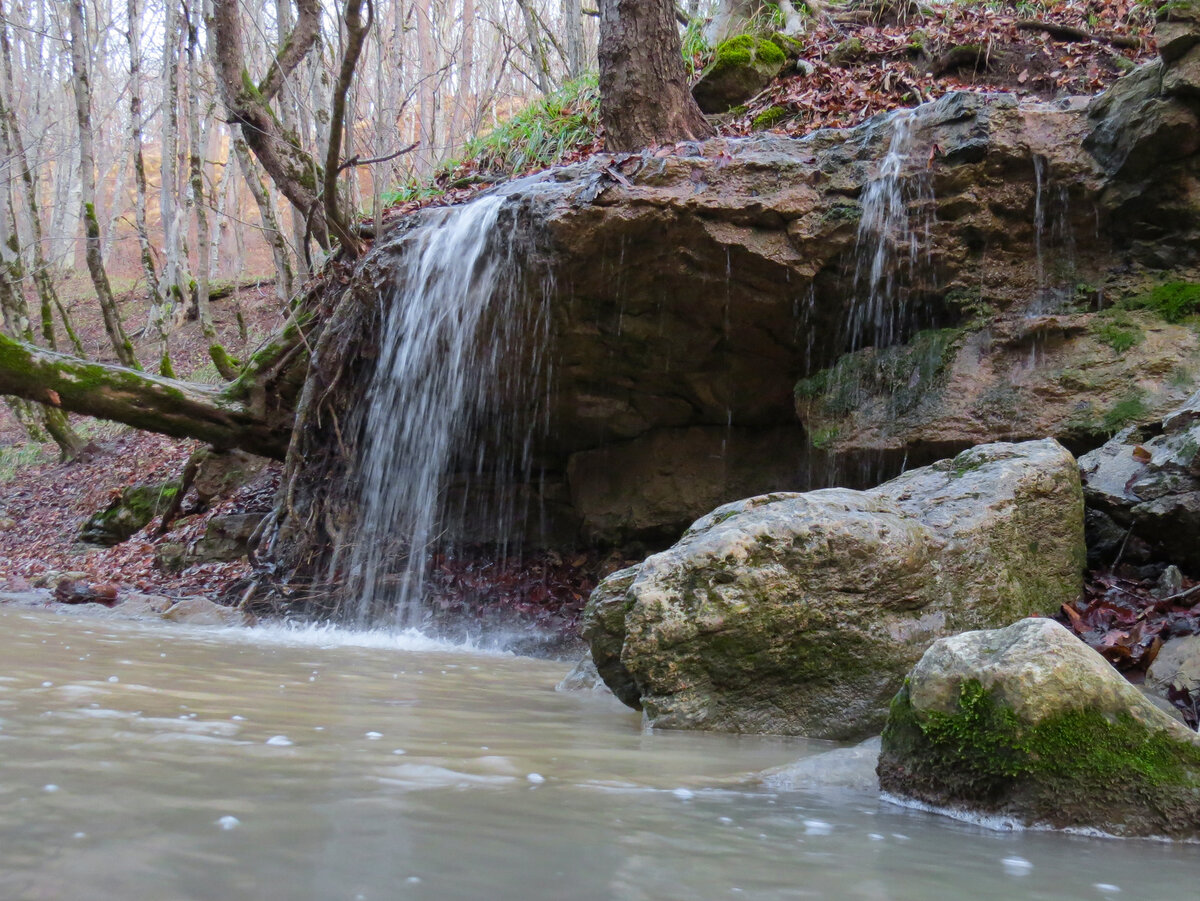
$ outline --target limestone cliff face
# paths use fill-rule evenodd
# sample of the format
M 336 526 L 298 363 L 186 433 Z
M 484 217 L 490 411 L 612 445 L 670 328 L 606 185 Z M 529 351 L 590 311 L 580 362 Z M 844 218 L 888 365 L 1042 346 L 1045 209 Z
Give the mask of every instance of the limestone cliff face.
M 547 379 L 530 437 L 536 480 L 512 489 L 522 495 L 524 540 L 552 544 L 641 541 L 664 548 L 694 519 L 723 502 L 769 491 L 877 484 L 901 470 L 985 441 L 1056 437 L 1075 450 L 1095 446 L 1124 422 L 1156 419 L 1192 392 L 1200 369 L 1200 345 L 1183 309 L 1153 301 L 1159 288 L 1200 282 L 1200 200 L 1194 95 L 1180 89 L 1170 67 L 1157 64 L 1127 76 L 1102 98 L 1025 104 L 1008 95 L 955 94 L 905 113 L 879 116 L 854 129 L 820 131 L 801 139 L 765 136 L 680 145 L 669 152 L 606 156 L 508 184 L 502 222 L 515 275 L 530 284 L 529 304 L 544 304 L 545 330 L 534 338 Z M 320 541 L 348 541 L 349 501 L 329 484 L 345 470 L 338 428 L 371 372 L 382 285 L 395 276 L 409 221 L 364 261 L 361 283 L 333 321 L 323 359 L 349 361 L 334 384 L 310 384 L 313 406 L 293 448 L 293 521 L 322 524 Z M 901 201 L 880 218 L 881 178 Z M 322 555 L 309 542 L 283 568 Z M 863 258 L 880 253 L 886 265 L 880 278 Z

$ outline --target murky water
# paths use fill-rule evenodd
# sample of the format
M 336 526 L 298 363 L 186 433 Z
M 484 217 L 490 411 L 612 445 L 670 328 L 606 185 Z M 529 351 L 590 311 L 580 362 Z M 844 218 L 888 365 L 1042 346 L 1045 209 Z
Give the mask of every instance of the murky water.
M 735 899 L 1177 899 L 1195 897 L 1200 848 L 1036 833 L 998 833 L 881 803 L 872 793 L 835 789 L 777 793 L 746 777 L 760 770 L 828 749 L 827 744 L 775 739 L 642 731 L 638 717 L 603 696 L 555 693 L 565 665 L 440 647 L 430 642 L 367 634 L 187 630 L 0 608 L 0 898 L 174 901 L 178 899 L 424 899 L 477 901 Z

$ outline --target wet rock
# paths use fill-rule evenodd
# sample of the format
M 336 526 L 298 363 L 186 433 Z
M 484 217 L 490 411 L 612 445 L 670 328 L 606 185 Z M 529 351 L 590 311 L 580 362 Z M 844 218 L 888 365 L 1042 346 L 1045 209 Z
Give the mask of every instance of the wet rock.
M 1182 2 L 1165 3 L 1158 11 L 1154 34 L 1159 54 L 1164 62 L 1170 63 L 1180 58 L 1193 47 L 1200 43 L 1200 5 L 1189 0 Z
M 73 605 L 95 603 L 107 606 L 114 606 L 117 602 L 118 590 L 117 586 L 110 583 L 91 583 L 83 579 L 63 578 L 58 582 L 54 591 L 54 599 L 61 603 Z
M 853 286 L 864 193 L 896 133 L 894 113 L 846 130 L 822 129 L 797 140 L 770 134 L 681 144 L 669 155 L 624 158 L 617 181 L 607 170 L 613 158 L 602 157 L 514 182 L 504 227 L 531 238 L 530 278 L 554 274 L 545 299 L 555 376 L 546 393 L 545 435 L 529 435 L 543 480 L 529 486 L 529 510 L 555 509 L 552 540 L 660 541 L 696 511 L 670 502 L 670 485 L 684 486 L 679 496 L 713 505 L 774 490 L 779 469 L 763 467 L 761 479 L 726 479 L 721 463 L 735 463 L 734 452 L 717 446 L 705 468 L 677 437 L 690 430 L 793 430 L 778 452 L 801 462 L 790 488 L 874 483 L 899 471 L 984 442 L 1054 436 L 1073 449 L 1090 449 L 1121 424 L 1124 407 L 1135 406 L 1134 421 L 1153 421 L 1187 397 L 1200 370 L 1200 339 L 1185 323 L 1167 323 L 1142 310 L 1128 312 L 1143 341 L 1120 352 L 1100 338 L 1105 310 L 1142 292 L 1151 278 L 1181 278 L 1200 258 L 1200 200 L 1191 156 L 1200 128 L 1186 103 L 1161 97 L 1162 68 L 1129 75 L 1090 114 L 1087 100 L 1018 103 L 1011 95 L 950 94 L 910 112 L 912 149 L 901 168 L 905 190 L 928 184 L 936 214 L 915 267 L 899 265 L 894 347 L 917 347 L 920 330 L 951 328 L 946 354 L 927 372 L 913 355 L 872 351 L 852 334 L 863 292 Z M 343 471 L 335 425 L 323 420 L 299 436 L 298 454 L 313 464 L 297 471 L 295 519 L 281 522 L 279 571 L 327 572 L 328 548 L 315 546 L 354 522 L 353 493 L 334 490 L 324 473 Z M 801 430 L 795 429 L 796 383 L 833 368 L 854 348 L 880 370 L 860 396 L 849 386 Z M 368 363 L 351 351 L 352 367 L 339 383 L 347 407 L 358 405 Z M 648 450 L 638 469 L 653 476 L 651 505 L 623 469 L 633 442 Z M 371 263 L 380 282 L 394 278 L 398 235 L 379 241 Z M 374 316 L 346 323 L 346 347 L 372 346 Z M 910 402 L 899 416 L 890 406 L 882 384 L 897 385 Z M 1149 121 L 1138 111 L 1141 103 L 1164 104 L 1170 116 Z M 532 522 L 522 535 L 531 545 L 547 540 L 549 531 Z M 607 456 L 618 462 L 610 472 L 577 465 Z M 1033 266 L 1039 249 L 1062 275 Z M 487 527 L 469 523 L 453 535 L 479 536 Z M 878 453 L 887 465 L 859 466 Z
M 1141 442 L 1137 430 L 1125 429 L 1104 445 L 1079 459 L 1087 506 L 1103 512 L 1115 522 L 1149 544 L 1153 554 L 1162 559 L 1174 562 L 1189 571 L 1200 571 L 1200 543 L 1195 539 L 1200 532 L 1200 391 L 1183 405 L 1163 419 L 1160 434 Z
M 1200 705 L 1200 635 L 1189 635 L 1170 639 L 1165 642 L 1146 673 L 1146 686 L 1165 698 L 1172 688 L 1177 692 L 1187 692 Z
M 878 783 L 876 772 L 881 746 L 881 737 L 874 736 L 852 747 L 840 748 L 806 757 L 794 763 L 768 770 L 762 774 L 762 781 L 769 788 L 782 791 L 829 788 L 844 788 L 866 792 L 876 790 Z
M 610 694 L 609 690 L 602 679 L 590 654 L 585 654 L 556 686 L 556 691 L 563 692 L 596 692 Z
M 161 613 L 161 618 L 171 622 L 193 625 L 214 626 L 234 626 L 251 625 L 252 621 L 246 613 L 235 608 L 219 605 L 205 598 L 193 597 L 179 600 Z
M 190 565 L 187 560 L 187 545 L 182 542 L 163 542 L 155 547 L 155 564 L 158 568 L 168 572 L 178 572 Z
M 91 516 L 84 524 L 80 537 L 83 542 L 105 546 L 112 546 L 124 541 L 145 527 L 157 516 L 165 512 L 180 488 L 179 481 L 169 481 L 161 483 L 129 486 L 106 509 Z
M 204 508 L 217 498 L 226 497 L 262 473 L 269 464 L 268 459 L 237 450 L 220 451 L 206 447 L 193 456 L 197 466 L 192 488 L 197 492 L 199 507 Z
M 722 42 L 715 48 L 713 60 L 691 90 L 702 111 L 709 113 L 723 113 L 751 98 L 765 87 L 779 74 L 787 59 L 782 49 L 771 40 L 750 35 L 738 35 Z
M 640 565 L 616 571 L 603 580 L 590 597 L 581 621 L 581 634 L 590 647 L 590 655 L 600 677 L 619 700 L 635 709 L 641 709 L 639 689 L 633 677 L 622 662 L 621 657 L 626 631 L 626 617 L 632 604 L 628 592 L 638 574 Z
M 261 513 L 244 513 L 213 517 L 206 526 L 205 535 L 188 548 L 184 556 L 185 565 L 201 562 L 233 561 L 243 558 L 248 554 L 252 536 L 267 514 Z
M 1051 619 L 1027 619 L 1003 629 L 963 633 L 934 643 L 916 665 L 893 702 L 884 734 L 878 772 L 882 790 L 904 799 L 1055 828 L 1092 828 L 1119 835 L 1200 839 L 1200 737 L 1157 708 L 1096 653 Z
M 793 734 L 840 739 L 859 737 L 881 727 L 888 703 L 907 671 L 934 639 L 965 629 L 1000 625 L 1032 613 L 1048 613 L 1079 596 L 1084 555 L 1082 498 L 1075 459 L 1054 441 L 984 445 L 929 467 L 917 469 L 868 492 L 839 489 L 766 495 L 722 506 L 696 522 L 675 546 L 601 582 L 585 610 L 584 632 L 601 675 L 622 701 L 642 708 L 653 726 Z

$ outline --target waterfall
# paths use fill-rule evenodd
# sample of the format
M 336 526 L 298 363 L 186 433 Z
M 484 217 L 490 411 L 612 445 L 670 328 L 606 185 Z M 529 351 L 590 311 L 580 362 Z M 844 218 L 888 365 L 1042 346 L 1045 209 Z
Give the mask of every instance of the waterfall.
M 915 113 L 910 110 L 900 110 L 892 114 L 893 129 L 888 149 L 876 177 L 865 186 L 862 197 L 862 213 L 857 234 L 854 297 L 850 313 L 850 351 L 870 345 L 885 347 L 903 338 L 902 332 L 912 311 L 909 307 L 910 288 L 922 267 L 928 265 L 930 238 L 934 220 L 932 183 L 924 171 L 907 176 L 903 170 L 915 146 L 912 129 Z
M 500 433 L 514 421 L 496 415 L 504 399 L 528 411 L 540 373 L 538 350 L 545 321 L 540 303 L 523 291 L 518 242 L 510 223 L 497 227 L 506 197 L 492 194 L 462 206 L 431 212 L 431 220 L 402 237 L 396 283 L 384 294 L 377 366 L 360 409 L 360 448 L 353 477 L 357 492 L 357 529 L 333 562 L 334 576 L 341 574 L 353 618 L 360 623 L 387 620 L 400 627 L 419 626 L 422 596 L 432 556 L 451 547 L 455 524 L 466 518 L 487 519 L 498 544 L 504 543 L 511 514 L 511 475 L 529 469 L 531 424 L 527 422 L 525 440 L 505 440 Z

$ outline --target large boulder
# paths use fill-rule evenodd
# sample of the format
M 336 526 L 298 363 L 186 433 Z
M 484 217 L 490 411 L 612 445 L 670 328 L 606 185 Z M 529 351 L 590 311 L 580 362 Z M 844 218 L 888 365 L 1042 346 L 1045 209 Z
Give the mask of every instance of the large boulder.
M 584 631 L 601 675 L 621 700 L 644 709 L 650 725 L 849 739 L 877 731 L 905 674 L 934 639 L 963 630 L 1004 625 L 1030 613 L 1050 613 L 1079 595 L 1083 560 L 1083 507 L 1076 462 L 1056 441 L 986 444 L 867 491 L 839 489 L 765 495 L 722 506 L 693 524 L 676 545 L 604 580 L 588 602 Z
M 970 632 L 935 642 L 914 668 L 893 703 L 884 736 L 878 771 L 882 791 L 935 806 L 1010 819 L 1027 825 L 1098 829 L 1118 835 L 1200 838 L 1200 737 L 1159 709 L 1096 653 L 1051 619 L 1029 619 L 999 630 Z
M 1148 544 L 1151 553 L 1193 571 L 1200 572 L 1200 543 L 1195 539 L 1200 532 L 1200 391 L 1182 406 L 1163 419 L 1160 434 L 1143 442 L 1139 431 L 1131 428 L 1122 431 L 1103 446 L 1081 458 L 1080 465 L 1088 507 L 1107 516 L 1120 527 Z

